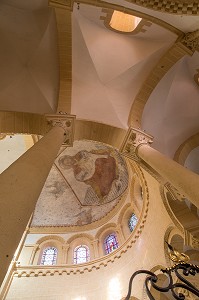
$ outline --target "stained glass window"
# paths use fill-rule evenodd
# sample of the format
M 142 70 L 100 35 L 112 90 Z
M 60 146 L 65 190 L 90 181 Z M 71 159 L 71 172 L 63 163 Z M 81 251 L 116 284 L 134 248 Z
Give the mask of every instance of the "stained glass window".
M 40 264 L 43 265 L 54 265 L 56 264 L 58 251 L 55 247 L 49 247 L 45 248 L 42 255 L 41 262 Z
M 133 231 L 136 225 L 138 220 L 135 214 L 133 213 L 130 218 L 128 222 L 128 225 L 131 232 Z
M 110 253 L 116 249 L 117 249 L 119 245 L 118 246 L 118 242 L 117 239 L 116 234 L 112 233 L 113 234 L 108 235 L 105 239 L 104 243 L 105 249 L 106 254 L 109 254 Z
M 80 245 L 76 247 L 74 251 L 74 264 L 84 263 L 89 261 L 90 259 L 90 253 L 89 248 L 85 245 Z

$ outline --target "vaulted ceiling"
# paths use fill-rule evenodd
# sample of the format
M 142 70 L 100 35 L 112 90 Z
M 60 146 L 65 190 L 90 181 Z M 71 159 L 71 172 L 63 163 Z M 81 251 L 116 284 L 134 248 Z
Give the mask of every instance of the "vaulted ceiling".
M 90 130 L 90 139 L 104 141 L 107 125 L 119 135 L 121 131 L 125 132 L 129 126 L 139 127 L 155 137 L 153 146 L 160 151 L 173 158 L 179 147 L 193 136 L 197 136 L 194 147 L 189 147 L 188 153 L 199 146 L 199 117 L 199 87 L 194 78 L 199 68 L 198 35 L 199 26 L 198 19 L 199 8 L 198 1 L 167 1 L 157 1 L 151 1 L 144 4 L 140 1 L 79 1 L 79 4 L 65 0 L 53 0 L 49 2 L 45 0 L 2 0 L 0 4 L 0 30 L 1 36 L 0 59 L 0 110 L 41 114 L 65 111 L 76 115 L 79 123 L 75 129 L 80 132 L 84 128 L 84 138 L 86 130 Z M 115 9 L 141 17 L 140 29 L 130 34 L 120 33 L 110 29 L 108 25 L 108 19 Z M 194 168 L 198 173 L 199 167 L 196 162 L 196 154 L 191 154 L 187 163 L 187 167 Z M 196 31 L 194 45 L 189 43 L 189 37 L 185 34 Z M 76 131 L 76 138 L 81 135 Z

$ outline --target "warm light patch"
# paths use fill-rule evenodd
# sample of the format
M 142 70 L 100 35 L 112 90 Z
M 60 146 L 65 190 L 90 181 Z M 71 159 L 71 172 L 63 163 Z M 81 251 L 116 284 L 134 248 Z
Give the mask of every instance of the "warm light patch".
M 132 15 L 126 14 L 122 12 L 118 11 L 114 11 L 112 15 L 111 20 L 109 24 L 113 29 L 123 32 L 132 32 L 137 26 L 142 19 L 134 16 Z
M 119 278 L 115 277 L 116 278 L 112 278 L 109 283 L 108 288 L 108 300 L 120 300 L 122 297 L 121 291 L 121 287 L 120 283 Z

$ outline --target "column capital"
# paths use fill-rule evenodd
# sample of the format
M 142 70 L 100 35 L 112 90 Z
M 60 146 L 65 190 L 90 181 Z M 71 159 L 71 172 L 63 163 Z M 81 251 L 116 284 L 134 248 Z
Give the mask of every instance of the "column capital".
M 94 245 L 98 245 L 99 241 L 99 239 L 95 239 L 91 241 L 91 244 Z
M 62 245 L 62 249 L 67 251 L 70 247 L 70 244 L 66 243 Z
M 186 199 L 185 195 L 180 191 L 173 186 L 170 182 L 166 182 L 164 186 L 165 186 L 165 187 L 170 193 L 173 199 L 176 200 L 176 199 L 182 202 L 183 201 L 187 200 Z
M 182 39 L 181 38 L 180 42 L 193 52 L 199 49 L 199 31 L 198 29 L 196 30 L 195 31 L 186 33 Z
M 47 122 L 50 127 L 49 129 L 56 126 L 63 128 L 64 132 L 65 130 L 64 136 L 65 134 L 64 146 L 71 146 L 73 145 L 74 135 L 74 125 L 76 116 L 75 115 L 71 115 L 63 112 L 58 113 L 60 114 L 49 114 L 45 115 Z
M 122 154 L 135 160 L 139 160 L 137 153 L 138 148 L 142 145 L 150 145 L 153 141 L 153 137 L 150 135 L 139 129 L 129 127 L 128 131 L 121 147 L 120 151 Z

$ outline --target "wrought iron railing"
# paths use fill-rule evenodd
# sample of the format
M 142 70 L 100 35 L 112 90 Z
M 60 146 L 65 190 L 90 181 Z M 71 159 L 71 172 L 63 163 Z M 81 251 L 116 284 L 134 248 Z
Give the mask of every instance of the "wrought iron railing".
M 161 293 L 170 293 L 173 297 L 173 299 L 182 300 L 186 299 L 187 292 L 199 297 L 199 289 L 195 286 L 188 280 L 188 276 L 195 276 L 199 271 L 199 266 L 187 263 L 188 256 L 175 250 L 172 246 L 168 244 L 170 251 L 169 255 L 171 260 L 179 262 L 169 268 L 161 269 L 161 272 L 167 276 L 168 280 L 168 284 L 163 287 L 158 285 L 158 276 L 152 272 L 147 270 L 139 270 L 133 273 L 130 279 L 128 293 L 125 300 L 130 300 L 131 296 L 132 288 L 132 284 L 135 277 L 140 274 L 144 274 L 148 275 L 145 280 L 145 286 L 147 295 L 150 300 L 157 300 L 153 296 L 151 292 L 151 287 L 160 292 Z

